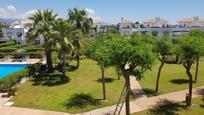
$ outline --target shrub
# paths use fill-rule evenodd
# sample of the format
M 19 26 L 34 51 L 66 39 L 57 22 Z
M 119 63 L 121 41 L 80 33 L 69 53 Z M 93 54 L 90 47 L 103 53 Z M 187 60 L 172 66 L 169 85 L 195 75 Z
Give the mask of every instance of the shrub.
M 0 47 L 4 47 L 14 45 L 16 44 L 14 40 L 11 40 L 4 43 L 2 43 L 1 42 Z
M 29 66 L 28 65 L 29 74 L 29 78 L 31 76 L 35 76 L 35 73 L 38 72 L 39 72 L 40 66 L 43 64 L 40 62 L 33 64 Z
M 4 92 L 8 92 L 19 82 L 20 82 L 21 79 L 25 77 L 28 77 L 29 73 L 29 69 L 27 68 L 23 69 L 21 71 L 17 72 L 16 72 L 5 77 L 1 79 L 0 80 L 0 90 Z
M 17 50 L 19 48 L 6 47 L 7 48 L 4 47 L 2 48 L 0 48 L 0 52 L 13 52 Z

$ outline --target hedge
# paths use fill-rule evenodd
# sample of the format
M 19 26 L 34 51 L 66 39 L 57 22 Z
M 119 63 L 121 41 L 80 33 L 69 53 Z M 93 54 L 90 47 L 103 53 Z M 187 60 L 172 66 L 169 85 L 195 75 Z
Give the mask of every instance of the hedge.
M 1 48 L 0 47 L 0 52 L 13 52 L 17 50 L 18 50 L 18 48 L 8 47 L 5 48 L 5 47 Z
M 3 78 L 0 78 L 0 91 L 5 92 L 9 92 L 11 88 L 12 88 L 18 83 L 19 83 L 22 78 L 32 76 L 36 73 L 34 72 L 38 72 L 41 64 L 43 63 L 36 63 L 31 65 L 30 65 L 27 67 L 19 71 L 9 75 Z
M 17 43 L 13 40 L 10 41 L 5 42 L 7 43 L 2 43 L 1 42 L 0 47 L 4 47 L 14 45 Z
M 17 56 L 21 56 L 30 55 L 30 58 L 42 58 L 43 53 L 37 52 L 0 52 L 0 55 L 8 55 Z
M 30 76 L 29 75 L 29 69 L 27 68 L 26 68 L 22 69 L 22 70 L 9 75 L 5 77 L 0 79 L 0 85 L 1 91 L 6 92 L 8 92 L 10 88 L 11 88 L 17 84 L 18 83 L 19 83 L 22 78 Z

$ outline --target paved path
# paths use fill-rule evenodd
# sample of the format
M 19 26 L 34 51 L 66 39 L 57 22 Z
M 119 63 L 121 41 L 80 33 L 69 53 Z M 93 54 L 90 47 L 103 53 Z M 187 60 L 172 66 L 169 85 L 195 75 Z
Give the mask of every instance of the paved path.
M 162 100 L 168 100 L 174 102 L 184 101 L 185 99 L 185 94 L 189 91 L 187 90 L 183 90 L 158 96 L 147 98 L 144 94 L 144 92 L 140 91 L 141 87 L 137 81 L 133 78 L 131 76 L 131 88 L 136 91 L 138 92 L 134 94 L 140 98 L 130 103 L 130 107 L 131 113 L 133 113 L 145 110 L 154 105 L 158 102 Z M 8 99 L 2 100 L 0 97 L 0 111 L 1 115 L 72 115 L 68 113 L 59 112 L 55 112 L 42 110 L 31 109 L 12 107 L 5 107 L 1 106 L 3 102 L 4 102 Z M 105 115 L 113 113 L 114 109 L 115 109 L 116 105 L 112 105 L 114 106 L 110 106 L 93 110 L 88 112 L 81 113 L 78 115 Z M 204 86 L 196 88 L 193 89 L 193 98 L 201 96 L 204 94 Z M 126 112 L 125 111 L 123 106 L 121 113 L 121 115 L 122 115 Z
M 185 100 L 185 96 L 188 91 L 189 90 L 181 90 L 183 91 L 172 92 L 174 93 L 169 93 L 162 95 L 148 98 L 144 98 L 136 100 L 137 101 L 132 101 L 130 104 L 130 109 L 131 113 L 133 113 L 145 110 L 149 108 L 149 107 L 154 105 L 158 102 L 162 100 L 168 100 L 174 102 L 178 102 L 183 101 Z M 108 113 L 112 113 L 114 111 L 115 107 L 116 106 L 109 106 L 111 107 L 107 107 L 94 110 L 86 113 L 88 115 L 103 115 Z M 204 94 L 204 86 L 196 88 L 193 89 L 193 98 L 201 96 Z M 124 105 L 123 108 L 121 112 L 121 115 L 125 114 Z
M 135 78 L 136 77 L 130 77 L 130 86 L 133 92 L 133 93 L 138 101 L 138 99 L 143 99 L 147 98 L 147 97 L 144 92 L 140 84 Z

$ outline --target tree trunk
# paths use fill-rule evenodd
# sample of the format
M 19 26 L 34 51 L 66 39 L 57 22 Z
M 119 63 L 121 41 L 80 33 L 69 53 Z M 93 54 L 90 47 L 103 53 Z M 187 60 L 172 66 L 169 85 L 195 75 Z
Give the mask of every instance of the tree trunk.
M 65 59 L 62 59 L 62 76 L 60 77 L 62 82 L 67 82 L 68 80 L 68 78 L 66 76 L 66 63 Z
M 66 77 L 65 72 L 65 67 L 66 69 L 65 65 L 66 67 L 65 59 L 63 59 L 62 64 L 63 68 L 62 66 L 62 73 L 63 77 Z
M 101 65 L 101 70 L 102 80 L 103 94 L 103 100 L 107 99 L 106 98 L 106 94 L 105 85 L 105 78 L 104 69 Z
M 48 69 L 48 71 L 52 72 L 53 70 L 52 60 L 51 55 L 51 51 L 46 51 L 46 58 Z
M 176 62 L 178 65 L 179 58 L 178 54 L 177 56 L 176 54 Z
M 198 73 L 199 65 L 199 57 L 196 61 L 196 66 L 195 77 L 194 81 L 196 84 L 197 80 Z
M 48 71 L 51 72 L 53 71 L 52 56 L 51 55 L 51 46 L 50 46 L 46 37 L 44 37 L 45 41 L 45 50 L 46 60 L 48 68 Z
M 158 70 L 157 78 L 156 82 L 156 86 L 155 91 L 158 92 L 159 87 L 159 83 L 161 71 L 164 65 L 164 62 L 161 62 L 161 64 Z
M 188 93 L 189 96 L 187 102 L 187 106 L 191 106 L 192 102 L 192 88 L 193 82 L 192 75 L 189 68 L 186 68 L 186 72 L 189 78 L 189 95 Z
M 117 72 L 118 80 L 120 80 L 120 73 L 118 69 Z
M 129 104 L 130 98 L 129 100 L 130 96 L 130 77 L 127 72 L 125 73 L 124 74 L 126 85 L 126 94 L 127 92 L 125 99 L 126 115 L 130 115 L 130 102 Z
M 77 64 L 77 68 L 79 68 L 80 64 L 80 57 L 78 53 L 76 56 Z

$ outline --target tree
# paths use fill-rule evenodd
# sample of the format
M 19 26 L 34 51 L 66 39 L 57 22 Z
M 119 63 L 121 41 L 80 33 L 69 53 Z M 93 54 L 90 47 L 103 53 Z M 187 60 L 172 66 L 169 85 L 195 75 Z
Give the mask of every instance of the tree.
M 200 30 L 196 29 L 191 31 L 190 31 L 189 35 L 190 37 L 194 37 L 198 43 L 199 46 L 201 51 L 203 51 L 204 39 L 204 32 Z M 196 84 L 197 80 L 198 73 L 199 67 L 199 61 L 201 56 L 203 56 L 203 52 L 200 52 L 196 59 L 196 65 L 195 76 L 194 81 Z
M 191 72 L 191 68 L 193 64 L 196 60 L 199 55 L 202 51 L 200 50 L 200 46 L 198 41 L 199 40 L 194 37 L 189 36 L 191 35 L 186 35 L 184 36 L 180 39 L 178 43 L 178 47 L 177 51 L 180 57 L 180 61 L 181 60 L 184 67 L 186 71 L 186 73 L 189 79 L 189 90 L 188 94 L 189 96 L 187 102 L 187 106 L 191 106 L 192 102 L 192 93 L 193 77 Z
M 153 48 L 151 44 L 145 42 L 142 39 L 134 37 L 126 37 L 118 34 L 114 34 L 108 37 L 105 45 L 102 46 L 105 48 L 101 48 L 101 55 L 99 56 L 105 56 L 109 55 L 108 57 L 109 62 L 111 62 L 110 65 L 118 67 L 120 70 L 125 79 L 126 88 L 125 101 L 126 111 L 126 115 L 129 115 L 130 113 L 129 96 L 130 98 L 130 75 L 133 75 L 137 77 L 141 77 L 144 71 L 151 68 L 152 63 L 153 64 L 155 57 L 154 53 L 152 52 L 152 48 Z M 106 61 L 108 60 L 103 60 Z
M 53 11 L 48 9 L 46 10 L 42 10 L 44 11 L 39 10 L 32 15 L 29 19 L 30 19 L 34 22 L 32 26 L 29 30 L 27 35 L 28 37 L 28 41 L 31 42 L 35 39 L 41 38 L 41 36 L 44 40 L 44 45 L 46 57 L 47 65 L 48 65 L 48 69 L 49 71 L 53 71 L 52 59 L 51 54 L 52 38 L 52 32 L 51 34 L 52 27 L 52 23 L 56 20 L 57 14 L 53 13 Z
M 173 45 L 169 39 L 167 37 L 163 36 L 159 38 L 156 40 L 155 47 L 155 49 L 157 53 L 157 57 L 161 64 L 160 65 L 158 70 L 156 84 L 155 91 L 158 92 L 159 86 L 159 82 L 161 71 L 165 63 L 165 60 L 167 56 L 171 53 L 173 46 Z
M 86 56 L 96 61 L 100 67 L 101 71 L 101 76 L 102 84 L 103 100 L 107 99 L 106 98 L 106 94 L 105 81 L 105 74 L 104 69 L 110 66 L 111 66 L 111 61 L 109 56 L 111 56 L 110 52 L 109 51 L 105 45 L 106 43 L 105 39 L 106 39 L 104 36 L 103 38 L 99 38 L 94 41 L 90 42 L 86 48 L 85 49 L 86 51 L 85 52 Z M 107 55 L 104 55 L 105 54 Z
M 59 19 L 58 20 L 54 22 L 53 27 L 53 33 L 52 31 L 54 38 L 55 36 L 55 43 L 57 47 L 58 51 L 59 58 L 62 62 L 61 61 L 62 67 L 62 75 L 63 75 L 61 79 L 61 80 L 66 81 L 67 81 L 67 78 L 65 73 L 66 71 L 66 61 L 67 59 L 71 54 L 74 49 L 73 42 L 74 37 L 75 37 L 78 32 L 76 31 L 78 31 L 76 27 L 70 22 L 64 21 L 66 20 Z
M 91 18 L 88 18 L 88 14 L 87 13 L 84 9 L 80 9 L 74 8 L 75 9 L 70 9 L 68 15 L 69 17 L 69 21 L 73 22 L 79 30 L 80 28 L 83 33 L 84 34 L 85 34 L 89 33 L 92 28 L 92 24 L 93 22 Z M 77 47 L 77 49 L 75 53 L 77 61 L 77 67 L 81 66 L 80 65 L 80 42 L 79 40 L 74 42 L 76 43 L 75 47 Z

